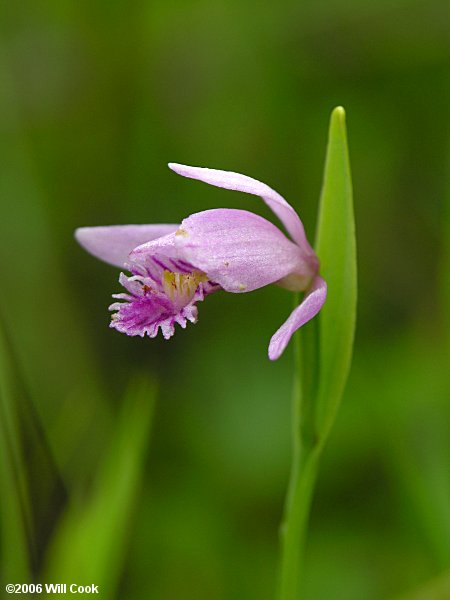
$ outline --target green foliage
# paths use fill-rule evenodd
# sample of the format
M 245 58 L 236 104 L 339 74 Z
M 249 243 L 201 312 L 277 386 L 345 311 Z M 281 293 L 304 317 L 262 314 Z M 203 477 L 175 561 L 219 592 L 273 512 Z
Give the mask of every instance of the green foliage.
M 350 369 L 356 320 L 356 249 L 351 178 L 346 135 L 344 110 L 339 106 L 332 112 L 330 125 L 323 186 L 318 221 L 316 250 L 321 262 L 321 274 L 328 283 L 327 301 L 316 319 L 296 335 L 296 357 L 293 396 L 293 451 L 291 473 L 281 531 L 282 551 L 278 600 L 295 600 L 301 595 L 304 576 L 304 549 L 306 541 L 310 508 L 322 451 L 335 417 Z
M 3 581 L 29 581 L 30 571 L 30 547 L 31 543 L 30 502 L 28 486 L 28 482 L 24 480 L 24 461 L 23 450 L 21 446 L 22 436 L 17 418 L 18 386 L 15 380 L 16 375 L 2 327 L 0 327 L 0 480 L 3 493 L 1 505 L 1 529 L 2 539 L 1 568 L 0 573 Z
M 428 582 L 420 588 L 395 598 L 394 600 L 448 600 L 450 593 L 450 570 L 447 570 L 439 576 Z
M 46 581 L 78 582 L 82 584 L 95 583 L 105 599 L 114 598 L 122 574 L 131 525 L 137 526 L 132 519 L 142 482 L 144 462 L 153 412 L 155 389 L 145 378 L 137 378 L 131 385 L 123 400 L 122 414 L 112 434 L 110 445 L 100 466 L 91 490 L 86 498 L 73 500 L 62 520 L 49 553 Z
M 33 403 L 26 389 L 25 382 L 8 338 L 0 321 L 0 473 L 2 489 L 7 490 L 1 504 L 2 557 L 1 562 L 0 575 L 7 580 L 28 582 L 32 576 L 36 578 L 41 568 L 43 550 L 47 543 L 66 497 L 66 491 L 56 466 L 43 429 Z
M 321 262 L 321 273 L 328 285 L 327 300 L 319 315 L 319 353 L 318 357 L 319 371 L 318 387 L 316 399 L 316 427 L 322 442 L 328 435 L 340 403 L 350 368 L 356 321 L 357 280 L 355 228 L 351 177 L 348 151 L 344 109 L 338 106 L 333 112 L 331 118 L 322 192 L 321 196 L 315 248 Z

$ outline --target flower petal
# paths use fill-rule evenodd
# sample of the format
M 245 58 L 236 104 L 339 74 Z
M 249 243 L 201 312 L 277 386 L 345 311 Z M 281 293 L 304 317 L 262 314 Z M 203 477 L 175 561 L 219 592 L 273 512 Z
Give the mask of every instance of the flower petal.
M 75 236 L 80 245 L 93 255 L 98 258 L 110 264 L 123 268 L 128 258 L 128 254 L 136 247 L 142 244 L 173 232 L 178 228 L 178 225 L 173 224 L 160 224 L 152 225 L 124 225 L 92 227 L 84 227 L 76 229 Z
M 215 186 L 260 196 L 281 221 L 292 238 L 303 250 L 308 255 L 315 253 L 307 241 L 303 225 L 299 217 L 291 205 L 279 194 L 265 184 L 248 176 L 233 172 L 206 168 L 187 166 L 175 163 L 169 163 L 168 167 L 178 174 L 188 178 L 196 179 Z
M 315 274 L 298 246 L 292 242 L 274 225 L 258 215 L 247 211 L 234 209 L 212 209 L 192 215 L 183 221 L 177 232 L 134 249 L 130 254 L 130 260 L 140 262 L 149 261 L 155 255 L 163 255 L 185 261 L 201 272 L 205 273 L 210 281 L 218 284 L 227 291 L 237 293 L 250 291 L 275 282 L 293 273 L 312 278 Z
M 314 317 L 321 309 L 326 299 L 327 291 L 327 284 L 320 276 L 316 276 L 310 289 L 305 296 L 302 302 L 291 314 L 287 320 L 277 331 L 272 337 L 269 346 L 269 357 L 272 361 L 278 359 L 286 347 L 293 333 L 303 325 Z

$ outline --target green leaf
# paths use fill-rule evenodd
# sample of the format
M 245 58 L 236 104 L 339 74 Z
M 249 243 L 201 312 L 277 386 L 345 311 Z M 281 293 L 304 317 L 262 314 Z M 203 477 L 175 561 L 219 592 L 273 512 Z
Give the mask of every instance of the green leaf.
M 321 262 L 321 274 L 328 284 L 327 300 L 319 315 L 319 379 L 316 403 L 316 424 L 321 441 L 325 440 L 332 426 L 344 389 L 351 364 L 356 318 L 357 282 L 355 229 L 352 192 L 352 187 L 345 121 L 345 110 L 341 107 L 336 107 L 331 116 L 328 143 L 316 238 L 316 250 Z
M 321 262 L 321 274 L 328 283 L 328 298 L 318 317 L 308 323 L 296 334 L 296 376 L 294 380 L 293 399 L 293 458 L 290 481 L 282 527 L 282 555 L 278 596 L 280 600 L 293 600 L 300 598 L 304 565 L 304 550 L 309 513 L 322 450 L 334 420 L 339 405 L 350 368 L 356 317 L 356 250 L 350 169 L 347 147 L 344 110 L 339 107 L 332 112 L 324 177 L 319 213 L 316 250 Z
M 0 486 L 3 491 L 0 502 L 1 512 L 0 512 L 2 551 L 1 556 L 1 569 L 0 574 L 2 581 L 17 581 L 28 582 L 30 578 L 30 551 L 31 526 L 30 505 L 25 474 L 23 450 L 20 443 L 21 438 L 16 410 L 18 399 L 18 388 L 14 366 L 9 347 L 0 322 Z
M 42 426 L 30 397 L 29 397 L 11 345 L 0 320 L 0 479 L 1 489 L 6 491 L 1 496 L 2 549 L 1 570 L 0 576 L 9 580 L 26 582 L 39 571 L 46 544 L 66 498 L 65 488 L 57 469 Z
M 92 490 L 87 499 L 81 500 L 71 506 L 64 517 L 49 554 L 48 567 L 46 577 L 46 581 L 75 582 L 98 585 L 102 598 L 113 598 L 122 572 L 129 528 L 143 475 L 143 468 L 153 411 L 155 392 L 154 387 L 144 379 L 139 379 L 131 384 L 125 398 L 123 410 L 111 440 L 110 447 L 100 468 Z

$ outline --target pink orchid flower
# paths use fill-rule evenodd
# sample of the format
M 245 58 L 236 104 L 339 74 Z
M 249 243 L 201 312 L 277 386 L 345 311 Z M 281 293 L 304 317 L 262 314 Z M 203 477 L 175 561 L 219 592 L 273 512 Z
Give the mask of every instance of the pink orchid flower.
M 172 164 L 168 166 L 178 174 L 216 186 L 260 196 L 284 225 L 291 239 L 269 221 L 251 212 L 235 209 L 212 209 L 193 214 L 182 221 L 181 225 L 133 225 L 78 228 L 75 239 L 91 254 L 104 261 L 132 272 L 130 277 L 121 272 L 119 280 L 127 292 L 112 296 L 118 300 L 109 307 L 113 311 L 111 327 L 130 336 L 156 336 L 160 328 L 165 339 L 169 339 L 175 333 L 175 322 L 185 329 L 187 321 L 197 322 L 197 303 L 210 294 L 220 290 L 235 293 L 244 293 L 274 283 L 293 291 L 306 292 L 301 303 L 272 337 L 269 346 L 269 358 L 274 361 L 281 355 L 294 332 L 318 313 L 326 299 L 327 285 L 319 275 L 319 260 L 307 240 L 302 222 L 292 207 L 277 193 L 266 185 L 250 177 L 232 172 Z

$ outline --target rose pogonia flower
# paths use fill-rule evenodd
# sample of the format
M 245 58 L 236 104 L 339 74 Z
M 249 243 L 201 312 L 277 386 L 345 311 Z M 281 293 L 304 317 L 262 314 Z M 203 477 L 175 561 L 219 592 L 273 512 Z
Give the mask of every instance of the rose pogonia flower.
M 193 214 L 182 221 L 181 225 L 134 225 L 78 228 L 75 239 L 91 254 L 111 264 L 132 272 L 130 277 L 121 272 L 119 280 L 126 292 L 112 296 L 119 301 L 109 306 L 113 313 L 110 326 L 130 336 L 137 335 L 155 337 L 160 329 L 166 340 L 174 335 L 176 322 L 184 329 L 188 321 L 197 322 L 197 303 L 210 294 L 220 290 L 235 293 L 244 293 L 274 283 L 293 291 L 306 292 L 301 303 L 272 337 L 269 346 L 269 358 L 274 361 L 281 355 L 294 332 L 318 313 L 326 299 L 327 288 L 325 282 L 319 275 L 319 260 L 307 240 L 302 222 L 292 207 L 276 192 L 266 185 L 250 177 L 232 172 L 172 164 L 168 166 L 179 175 L 205 182 L 215 186 L 260 196 L 282 222 L 291 239 L 269 221 L 251 212 L 237 209 L 212 209 Z

